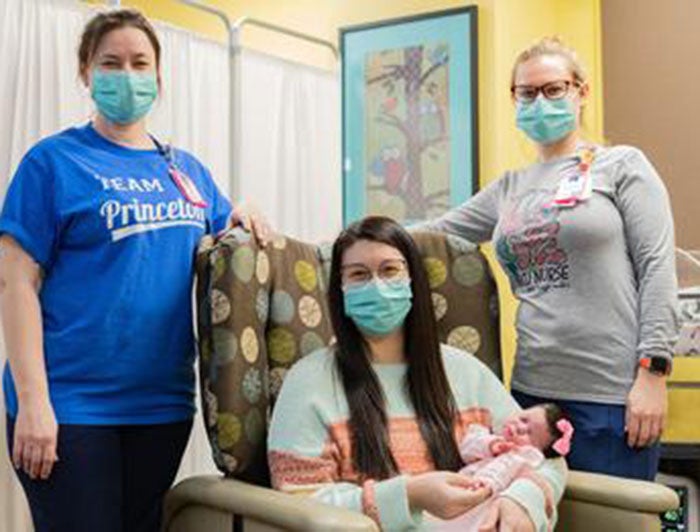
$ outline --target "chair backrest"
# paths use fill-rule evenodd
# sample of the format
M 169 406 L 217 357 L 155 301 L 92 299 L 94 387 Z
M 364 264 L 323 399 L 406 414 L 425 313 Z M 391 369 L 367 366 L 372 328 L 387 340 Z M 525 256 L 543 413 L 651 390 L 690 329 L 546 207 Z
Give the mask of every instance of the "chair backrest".
M 242 230 L 233 230 L 217 240 L 207 238 L 201 244 L 197 259 L 198 333 L 201 395 L 206 426 L 216 466 L 225 474 L 260 484 L 267 484 L 266 435 L 270 411 L 288 369 L 301 357 L 334 341 L 327 306 L 326 293 L 331 251 L 331 244 L 315 245 L 280 236 L 262 249 Z M 441 341 L 474 353 L 497 374 L 501 375 L 497 290 L 486 259 L 475 246 L 457 238 L 433 233 L 414 233 L 414 238 L 423 256 L 432 292 L 433 303 Z

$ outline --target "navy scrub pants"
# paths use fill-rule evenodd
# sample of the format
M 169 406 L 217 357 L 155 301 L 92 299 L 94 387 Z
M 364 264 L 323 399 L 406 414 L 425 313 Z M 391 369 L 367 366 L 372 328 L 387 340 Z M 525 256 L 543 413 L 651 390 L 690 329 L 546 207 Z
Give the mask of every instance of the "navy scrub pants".
M 36 532 L 159 532 L 163 497 L 173 482 L 188 440 L 192 424 L 192 419 L 183 422 L 155 425 L 103 426 L 59 425 L 57 454 L 59 458 L 47 480 L 33 480 L 21 470 L 16 471 L 28 499 Z M 14 427 L 14 419 L 7 417 L 7 440 L 11 458 Z
M 538 397 L 513 390 L 512 395 L 523 409 L 540 403 L 551 402 L 560 406 L 575 428 L 570 454 L 566 458 L 568 464 L 571 469 L 644 480 L 653 480 L 657 472 L 660 455 L 660 443 L 639 449 L 628 447 L 625 429 L 625 406 L 577 401 L 555 400 Z

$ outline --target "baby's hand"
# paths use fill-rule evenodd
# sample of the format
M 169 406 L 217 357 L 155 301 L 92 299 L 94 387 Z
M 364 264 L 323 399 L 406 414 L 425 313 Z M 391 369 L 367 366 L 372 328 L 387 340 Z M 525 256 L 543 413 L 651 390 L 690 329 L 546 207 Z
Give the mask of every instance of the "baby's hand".
M 491 453 L 496 456 L 506 453 L 514 449 L 515 443 L 500 439 L 492 442 L 490 446 Z
M 465 487 L 471 491 L 475 491 L 483 489 L 487 492 L 488 496 L 490 496 L 492 491 L 490 485 L 484 481 L 480 479 L 473 478 L 469 480 L 469 484 Z

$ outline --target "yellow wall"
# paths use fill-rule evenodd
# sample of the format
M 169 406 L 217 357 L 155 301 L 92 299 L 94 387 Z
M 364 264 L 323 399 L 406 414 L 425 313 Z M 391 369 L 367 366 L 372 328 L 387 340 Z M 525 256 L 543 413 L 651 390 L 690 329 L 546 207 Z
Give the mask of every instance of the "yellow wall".
M 473 2 L 449 0 L 209 0 L 208 4 L 225 10 L 233 20 L 244 15 L 252 16 L 336 42 L 339 27 L 378 20 L 475 4 L 479 6 L 479 107 L 480 169 L 482 186 L 496 178 L 506 169 L 523 165 L 532 160 L 534 154 L 524 137 L 514 127 L 514 115 L 509 93 L 510 71 L 513 60 L 521 49 L 544 35 L 558 34 L 578 51 L 589 72 L 592 83 L 592 97 L 584 118 L 587 131 L 593 140 L 602 140 L 602 90 L 600 0 L 480 0 Z M 124 0 L 123 5 L 139 7 L 148 15 L 223 40 L 226 34 L 216 17 L 200 13 L 174 0 Z M 326 67 L 333 64 L 328 52 L 250 27 L 244 32 L 243 41 L 247 46 Z M 502 302 L 503 337 L 507 376 L 510 370 L 515 343 L 513 325 L 516 305 L 498 268 Z

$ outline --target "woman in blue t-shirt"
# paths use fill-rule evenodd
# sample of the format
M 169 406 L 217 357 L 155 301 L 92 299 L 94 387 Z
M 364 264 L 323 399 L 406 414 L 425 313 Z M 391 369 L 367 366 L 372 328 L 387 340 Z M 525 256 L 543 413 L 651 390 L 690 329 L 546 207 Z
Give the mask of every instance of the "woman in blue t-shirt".
M 28 497 L 36 530 L 158 531 L 162 496 L 172 483 L 189 436 L 194 410 L 194 345 L 191 304 L 194 253 L 201 236 L 223 230 L 229 221 L 252 227 L 263 242 L 269 230 L 263 220 L 251 213 L 231 212 L 230 202 L 219 192 L 208 170 L 189 153 L 163 146 L 146 131 L 145 119 L 161 88 L 159 42 L 150 24 L 138 11 L 120 10 L 96 15 L 85 27 L 79 49 L 80 75 L 95 101 L 98 112 L 91 123 L 63 131 L 39 142 L 23 158 L 9 188 L 0 219 L 0 299 L 9 363 L 2 378 L 8 417 L 8 445 L 18 476 Z

